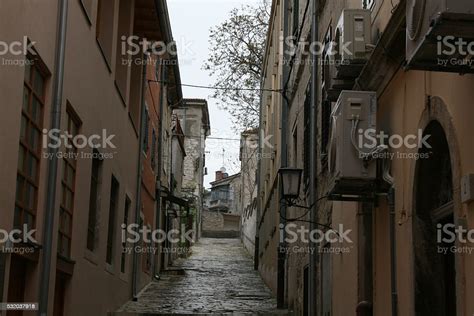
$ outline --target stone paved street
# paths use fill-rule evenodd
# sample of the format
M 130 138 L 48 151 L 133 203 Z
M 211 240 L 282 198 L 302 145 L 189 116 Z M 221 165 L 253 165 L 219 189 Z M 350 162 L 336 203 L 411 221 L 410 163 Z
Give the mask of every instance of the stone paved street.
M 270 291 L 265 285 L 257 272 L 253 270 L 253 262 L 250 256 L 246 253 L 238 239 L 214 239 L 204 238 L 194 246 L 190 258 L 175 263 L 174 267 L 184 269 L 184 275 L 176 275 L 168 274 L 162 275 L 161 279 L 150 284 L 141 294 L 137 302 L 128 302 L 119 312 L 127 312 L 131 315 L 139 315 L 139 313 L 156 314 L 230 314 L 238 315 L 249 314 L 271 315 L 278 314 L 288 314 L 284 311 L 276 310 L 276 301 L 272 296 Z M 125 313 L 118 313 L 118 315 L 125 315 Z

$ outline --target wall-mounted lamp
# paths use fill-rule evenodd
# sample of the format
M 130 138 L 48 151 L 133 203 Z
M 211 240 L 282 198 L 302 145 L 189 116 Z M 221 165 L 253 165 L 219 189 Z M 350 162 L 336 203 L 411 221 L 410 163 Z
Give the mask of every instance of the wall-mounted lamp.
M 282 184 L 282 195 L 285 200 L 293 200 L 299 197 L 302 169 L 292 168 L 280 168 L 279 170 L 280 180 Z
M 278 172 L 280 177 L 280 180 L 282 184 L 282 200 L 285 200 L 286 204 L 289 206 L 307 209 L 310 209 L 311 207 L 304 206 L 295 204 L 297 199 L 298 201 L 299 196 L 301 183 L 302 169 L 294 168 L 280 168 Z

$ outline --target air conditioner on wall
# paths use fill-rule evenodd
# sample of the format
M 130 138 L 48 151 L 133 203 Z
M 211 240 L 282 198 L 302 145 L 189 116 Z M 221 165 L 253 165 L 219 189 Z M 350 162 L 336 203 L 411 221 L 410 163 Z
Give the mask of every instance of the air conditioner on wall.
M 327 100 L 335 102 L 338 98 L 341 91 L 350 89 L 353 87 L 355 80 L 359 75 L 363 67 L 366 63 L 373 48 L 372 44 L 371 27 L 371 11 L 362 9 L 345 9 L 342 13 L 336 28 L 333 42 L 329 44 L 323 57 L 325 89 Z
M 452 44 L 455 40 L 461 39 L 470 42 L 474 41 L 474 1 L 470 0 L 407 0 L 406 9 L 407 26 L 406 33 L 406 57 L 407 61 L 406 68 L 410 69 L 465 73 L 474 73 L 474 62 L 471 62 L 473 55 L 461 53 L 457 48 L 454 52 L 442 41 L 448 41 Z M 441 52 L 448 47 L 449 53 Z M 448 35 L 454 38 L 452 40 L 447 38 Z
M 337 101 L 342 90 L 350 90 L 354 85 L 354 78 L 350 78 L 338 79 L 336 73 L 337 73 L 336 66 L 337 63 L 336 58 L 332 53 L 334 43 L 330 43 L 327 51 L 324 56 L 323 65 L 323 88 L 325 95 L 324 99 L 333 102 Z
M 340 17 L 335 32 L 335 41 L 338 45 L 347 47 L 347 50 L 340 50 L 340 57 L 342 61 L 355 61 L 359 60 L 366 61 L 370 52 L 371 38 L 371 11 L 363 9 L 344 9 Z
M 377 167 L 375 161 L 370 161 L 370 154 L 376 152 L 380 148 L 365 148 L 365 142 L 360 142 L 360 132 L 371 131 L 375 132 L 376 126 L 376 120 L 377 100 L 375 92 L 359 91 L 342 91 L 340 96 L 332 113 L 332 125 L 331 138 L 329 146 L 329 165 L 330 184 L 329 195 L 331 200 L 357 200 L 368 195 L 373 192 L 376 176 Z

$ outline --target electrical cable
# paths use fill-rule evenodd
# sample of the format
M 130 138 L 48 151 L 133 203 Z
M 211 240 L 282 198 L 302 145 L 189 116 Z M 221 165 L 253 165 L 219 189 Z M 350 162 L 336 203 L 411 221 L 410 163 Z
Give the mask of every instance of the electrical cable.
M 187 87 L 203 89 L 218 90 L 223 90 L 244 91 L 261 91 L 276 92 L 280 92 L 283 90 L 279 89 L 272 89 L 252 88 L 234 88 L 230 87 L 210 86 L 200 85 L 194 84 L 190 84 L 180 83 L 179 85 L 182 87 Z M 166 84 L 170 84 L 169 82 L 160 80 L 148 80 L 148 82 L 162 83 Z M 178 103 L 181 102 L 180 100 Z
M 302 215 L 298 217 L 294 218 L 287 218 L 280 214 L 280 218 L 284 219 L 285 221 L 290 222 L 297 221 L 306 216 L 311 210 L 312 206 L 309 206 L 306 212 Z M 329 195 L 326 195 L 316 200 L 315 203 L 316 204 L 320 201 L 329 197 Z M 298 206 L 294 204 L 285 204 L 290 207 L 294 206 Z

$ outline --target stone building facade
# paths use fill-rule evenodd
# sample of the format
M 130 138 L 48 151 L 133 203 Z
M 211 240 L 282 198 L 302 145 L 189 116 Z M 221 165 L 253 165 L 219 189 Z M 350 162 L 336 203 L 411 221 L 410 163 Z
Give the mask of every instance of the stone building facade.
M 202 99 L 184 99 L 182 103 L 174 111 L 181 123 L 182 128 L 184 132 L 184 148 L 186 152 L 186 156 L 184 160 L 184 165 L 182 189 L 183 196 L 192 202 L 192 206 L 197 240 L 201 233 L 203 204 L 202 195 L 204 191 L 205 159 L 205 143 L 206 139 L 210 134 L 210 126 L 208 106 L 207 101 Z
M 211 193 L 208 207 L 203 212 L 203 236 L 210 237 L 238 237 L 240 233 L 241 203 L 241 174 L 227 175 L 225 168 L 221 168 L 221 170 L 217 171 L 215 181 L 211 182 Z
M 241 165 L 241 202 L 242 206 L 241 217 L 241 238 L 244 245 L 248 252 L 253 256 L 255 255 L 256 221 L 257 223 L 257 183 L 256 179 L 258 159 L 257 155 L 258 147 L 258 129 L 245 131 L 241 135 L 240 157 Z

